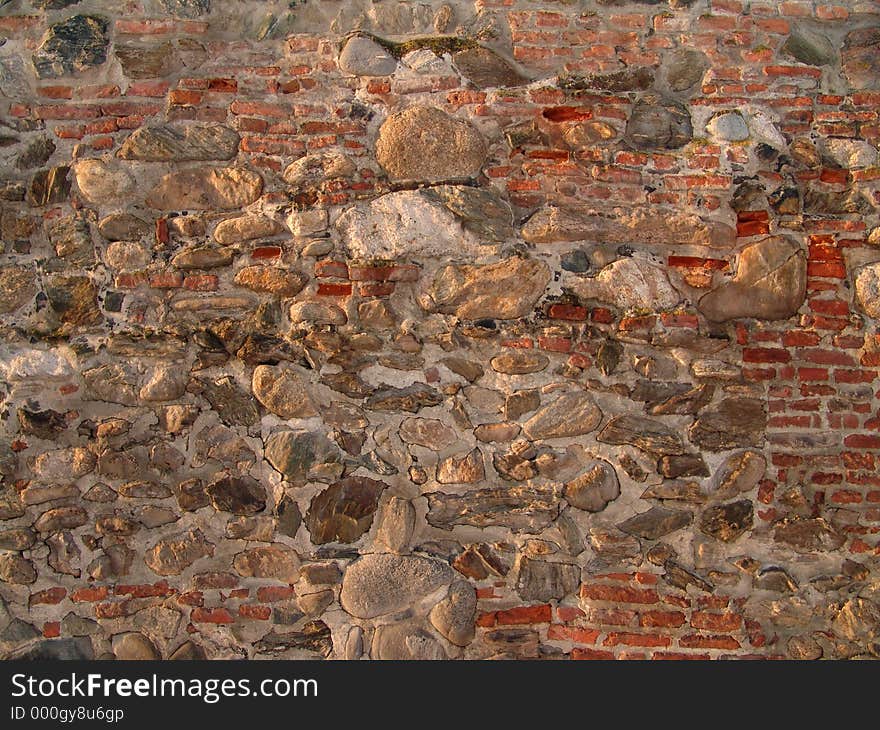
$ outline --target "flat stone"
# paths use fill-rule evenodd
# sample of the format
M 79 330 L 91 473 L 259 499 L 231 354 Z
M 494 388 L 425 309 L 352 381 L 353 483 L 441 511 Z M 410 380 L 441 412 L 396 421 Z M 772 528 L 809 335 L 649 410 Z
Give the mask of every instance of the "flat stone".
M 437 466 L 436 479 L 439 484 L 472 484 L 482 481 L 485 477 L 484 463 L 482 453 L 479 448 L 475 448 L 462 457 L 451 456 L 440 461 Z
M 686 107 L 675 100 L 663 98 L 654 94 L 648 94 L 635 103 L 626 126 L 623 140 L 637 150 L 678 149 L 690 142 L 693 137 L 693 130 L 690 115 Z
M 88 523 L 88 516 L 86 512 L 82 507 L 76 506 L 64 506 L 48 510 L 42 514 L 34 523 L 34 527 L 38 532 L 45 533 L 50 533 L 68 529 L 74 529 Z
M 20 308 L 33 299 L 36 291 L 34 270 L 17 266 L 5 266 L 0 268 L 0 314 L 9 314 Z
M 232 476 L 225 476 L 207 485 L 206 490 L 216 510 L 244 516 L 251 515 L 262 511 L 266 505 L 266 489 L 256 480 L 247 476 L 238 477 Z
M 113 653 L 117 660 L 128 661 L 153 661 L 160 660 L 161 656 L 155 646 L 147 637 L 137 631 L 113 637 Z
M 486 144 L 474 128 L 466 121 L 453 117 L 436 107 L 413 106 L 389 116 L 381 126 L 376 144 L 376 159 L 392 180 L 409 180 L 423 182 L 437 182 L 451 179 L 477 177 L 487 154 Z
M 608 244 L 654 246 L 658 244 L 687 246 L 696 245 L 723 248 L 729 248 L 735 244 L 736 230 L 731 226 L 713 221 L 708 221 L 689 213 L 638 208 L 630 209 L 600 209 L 584 211 L 550 205 L 541 208 L 529 218 L 522 228 L 522 238 L 531 243 L 561 243 L 579 241 Z
M 601 459 L 596 459 L 583 473 L 565 484 L 563 494 L 568 503 L 579 509 L 594 513 L 604 510 L 608 504 L 619 497 L 620 493 L 619 481 L 614 467 L 606 461 Z
M 661 77 L 671 91 L 677 93 L 691 91 L 699 84 L 710 65 L 708 58 L 703 52 L 688 48 L 679 48 L 664 56 L 661 72 Z
M 529 79 L 512 64 L 490 49 L 480 46 L 475 46 L 457 51 L 452 56 L 452 63 L 456 70 L 478 89 L 500 88 L 521 86 L 529 83 Z
M 550 271 L 546 264 L 538 260 L 513 257 L 492 264 L 482 265 L 448 265 L 438 271 L 433 281 L 420 297 L 419 302 L 423 309 L 455 315 L 463 320 L 477 320 L 485 318 L 505 320 L 521 318 L 530 313 L 542 295 L 550 279 Z
M 415 383 L 402 389 L 385 385 L 376 390 L 365 402 L 365 407 L 371 410 L 390 411 L 404 411 L 414 413 L 418 412 L 422 407 L 429 407 L 438 405 L 444 401 L 442 395 L 432 388 L 422 383 Z
M 208 246 L 199 246 L 186 249 L 175 255 L 171 261 L 172 265 L 182 270 L 205 269 L 210 269 L 228 266 L 233 262 L 235 255 L 234 250 Z
M 419 556 L 410 556 L 380 553 L 372 553 L 361 557 L 349 565 L 343 578 L 340 600 L 343 609 L 356 618 L 369 619 L 407 609 L 436 591 L 453 583 L 454 572 L 447 564 L 441 561 Z
M 475 634 L 475 623 L 477 603 L 476 591 L 467 581 L 457 581 L 452 584 L 446 597 L 437 604 L 431 611 L 429 616 L 432 626 L 446 639 L 457 646 L 466 646 L 473 641 Z
M 681 529 L 691 524 L 693 520 L 693 514 L 688 511 L 671 509 L 659 506 L 655 506 L 645 512 L 636 515 L 619 524 L 618 528 L 628 534 L 647 539 L 654 540 Z
M 224 210 L 240 208 L 250 204 L 257 200 L 262 192 L 263 182 L 258 173 L 239 168 L 202 168 L 200 169 L 172 172 L 164 176 L 148 195 L 146 201 L 149 207 L 162 210 L 202 210 L 219 209 Z
M 617 92 L 644 91 L 651 87 L 655 78 L 655 73 L 653 68 L 645 66 L 638 66 L 608 73 L 590 74 L 586 76 L 568 73 L 560 75 L 557 80 L 557 85 L 561 88 L 575 90 L 593 90 Z
M 345 73 L 357 76 L 391 76 L 395 71 L 399 61 L 385 48 L 366 36 L 355 35 L 348 40 L 340 53 L 338 60 L 339 68 Z
M 659 484 L 649 486 L 641 495 L 641 499 L 648 499 L 667 500 L 701 504 L 707 502 L 708 496 L 699 483 L 695 482 L 678 480 L 665 480 Z
M 259 654 L 268 654 L 272 656 L 286 656 L 290 651 L 293 658 L 302 658 L 302 653 L 306 652 L 306 658 L 313 658 L 317 656 L 326 658 L 332 653 L 333 647 L 332 633 L 330 628 L 321 620 L 307 622 L 300 630 L 279 633 L 271 631 L 253 645 Z
M 181 60 L 176 52 L 173 43 L 167 42 L 148 44 L 124 42 L 117 42 L 114 46 L 114 53 L 121 66 L 123 73 L 132 80 L 161 78 L 170 75 L 179 69 L 181 65 Z
M 596 277 L 588 278 L 579 278 L 571 282 L 571 290 L 583 299 L 593 299 L 610 304 L 625 311 L 640 310 L 657 311 L 674 307 L 682 300 L 682 295 L 671 285 L 665 268 L 645 258 L 636 257 L 620 258 L 601 270 Z
M 429 510 L 427 517 L 428 523 L 435 527 L 450 530 L 457 525 L 467 525 L 477 527 L 500 526 L 508 528 L 514 532 L 537 533 L 549 526 L 558 515 L 560 506 L 558 491 L 551 486 L 506 486 L 495 488 L 476 489 L 459 495 L 436 492 L 426 494 Z
M 663 455 L 658 462 L 658 473 L 667 478 L 675 478 L 691 476 L 696 476 L 705 477 L 709 476 L 709 470 L 701 454 L 681 454 L 679 455 Z
M 367 477 L 351 476 L 333 484 L 312 499 L 304 522 L 314 544 L 323 544 L 334 542 L 349 544 L 355 542 L 370 529 L 379 499 L 387 484 Z
M 383 504 L 378 516 L 373 546 L 385 552 L 400 553 L 408 552 L 415 531 L 416 519 L 416 511 L 411 501 L 397 496 L 391 496 Z
M 521 352 L 514 351 L 503 353 L 492 358 L 490 362 L 492 369 L 499 373 L 517 375 L 539 372 L 547 368 L 550 361 L 546 355 L 536 352 Z
M 292 583 L 297 580 L 300 570 L 300 562 L 298 554 L 286 545 L 279 543 L 247 550 L 236 555 L 233 560 L 233 567 L 240 576 L 247 578 L 256 578 L 277 580 L 286 583 Z
M 576 565 L 565 563 L 530 559 L 525 556 L 520 556 L 518 563 L 518 570 L 516 580 L 516 591 L 522 600 L 544 602 L 552 600 L 560 600 L 576 591 L 580 583 L 581 568 Z
M 521 431 L 520 425 L 515 423 L 498 422 L 500 423 L 486 423 L 478 425 L 474 430 L 474 435 L 477 440 L 486 443 L 508 443 L 517 438 Z
M 713 496 L 720 498 L 731 497 L 743 492 L 748 492 L 755 488 L 763 477 L 767 466 L 766 458 L 759 452 L 750 450 L 734 453 L 727 457 L 717 470 L 713 478 L 712 487 Z
M 214 547 L 199 529 L 193 528 L 186 532 L 177 534 L 161 540 L 147 550 L 145 557 L 145 563 L 153 572 L 159 575 L 178 575 L 201 558 L 213 556 L 214 552 Z
M 406 418 L 401 423 L 399 430 L 399 435 L 404 442 L 424 447 L 436 451 L 440 451 L 454 444 L 458 439 L 458 435 L 454 429 L 437 419 L 423 418 Z
M 863 188 L 851 187 L 842 191 L 827 190 L 816 186 L 810 186 L 803 191 L 803 213 L 812 216 L 819 216 L 853 214 L 859 214 L 863 216 L 870 216 L 876 214 L 876 207 Z
M 877 79 L 880 75 L 880 27 L 876 27 L 861 28 L 850 31 L 845 38 L 843 48 L 840 53 L 841 61 L 841 69 L 849 84 L 855 89 L 876 89 Z
M 264 455 L 271 465 L 284 475 L 285 479 L 293 486 L 304 486 L 308 480 L 309 473 L 313 466 L 339 462 L 339 449 L 328 439 L 321 434 L 308 431 L 279 431 L 270 435 L 265 442 Z
M 238 132 L 222 125 L 196 125 L 164 124 L 146 126 L 136 129 L 124 142 L 118 153 L 119 157 L 127 160 L 184 162 L 191 161 L 228 160 L 235 157 L 238 151 L 239 137 Z
M 35 172 L 26 194 L 26 199 L 29 204 L 37 207 L 67 202 L 70 192 L 69 166 L 63 165 Z
M 785 237 L 770 237 L 748 246 L 740 253 L 735 277 L 701 297 L 698 303 L 699 310 L 711 321 L 720 322 L 749 317 L 770 320 L 788 319 L 797 312 L 805 298 L 807 265 L 805 253 L 797 243 Z
M 252 381 L 253 392 L 258 401 L 271 412 L 284 419 L 305 418 L 318 415 L 318 411 L 313 404 L 303 377 L 298 371 L 280 366 L 261 365 L 255 368 Z
M 833 63 L 836 55 L 835 47 L 827 36 L 822 33 L 803 27 L 795 27 L 780 49 L 780 53 L 802 63 L 815 66 L 823 66 Z
M 93 16 L 75 15 L 49 27 L 32 57 L 33 63 L 39 78 L 51 78 L 72 75 L 103 64 L 106 60 L 109 41 L 108 28 L 109 23 L 106 19 Z
M 754 510 L 751 500 L 740 500 L 730 503 L 708 507 L 700 516 L 699 527 L 701 532 L 723 542 L 732 542 L 752 527 Z
M 646 452 L 659 455 L 670 454 L 685 454 L 685 449 L 681 436 L 664 424 L 656 420 L 634 415 L 623 415 L 611 419 L 597 436 L 597 440 L 604 443 L 619 445 L 632 445 Z
M 590 394 L 584 391 L 577 391 L 562 395 L 540 409 L 523 425 L 523 432 L 529 439 L 536 440 L 573 437 L 592 432 L 597 428 L 602 419 L 602 413 Z
M 266 216 L 258 215 L 245 215 L 221 221 L 214 230 L 214 237 L 217 242 L 223 245 L 230 245 L 254 239 L 274 236 L 282 230 L 282 226 L 275 220 Z
M 292 304 L 289 311 L 289 317 L 292 323 L 304 323 L 324 325 L 343 325 L 347 323 L 348 318 L 344 310 L 332 302 L 310 301 L 303 301 Z
M 148 222 L 130 213 L 111 213 L 98 222 L 98 232 L 109 241 L 127 241 L 138 240 L 152 232 L 152 227 Z
M 767 415 L 764 402 L 758 399 L 730 397 L 721 401 L 717 407 L 710 410 L 704 410 L 694 423 L 688 430 L 688 436 L 691 442 L 703 449 L 711 451 L 719 451 L 728 449 L 762 445 L 764 440 L 764 432 L 767 422 Z
M 714 139 L 727 142 L 742 142 L 749 138 L 750 134 L 748 125 L 742 115 L 738 112 L 726 112 L 713 116 L 707 125 L 707 130 Z
M 299 271 L 293 271 L 277 267 L 263 266 L 249 266 L 241 269 L 236 273 L 234 280 L 236 284 L 256 292 L 272 294 L 281 297 L 293 297 L 301 291 L 307 282 L 307 277 Z M 292 321 L 303 321 L 299 318 Z
M 259 409 L 253 397 L 243 389 L 230 377 L 226 376 L 216 380 L 206 379 L 199 379 L 200 392 L 218 414 L 223 422 L 231 426 L 239 425 L 248 426 L 256 423 L 259 419 Z
M 787 545 L 799 553 L 824 552 L 830 552 L 839 549 L 846 541 L 846 536 L 837 532 L 824 518 L 810 518 L 792 517 L 779 522 L 774 526 L 773 537 L 775 541 Z

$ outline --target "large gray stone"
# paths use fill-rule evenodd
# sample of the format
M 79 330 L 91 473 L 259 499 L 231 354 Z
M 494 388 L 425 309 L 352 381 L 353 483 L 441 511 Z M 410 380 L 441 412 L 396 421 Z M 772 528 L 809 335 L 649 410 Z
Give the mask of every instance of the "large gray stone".
M 539 601 L 543 602 L 562 599 L 576 590 L 580 582 L 581 570 L 579 566 L 572 564 L 531 559 L 525 556 L 521 556 L 518 563 L 518 569 L 516 581 L 516 590 L 521 599 L 528 601 Z
M 284 419 L 307 418 L 318 414 L 310 396 L 302 374 L 295 370 L 279 366 L 259 365 L 253 370 L 252 387 L 254 395 L 269 411 Z
M 610 502 L 620 496 L 620 485 L 615 469 L 610 463 L 602 459 L 597 459 L 588 465 L 584 472 L 565 484 L 564 495 L 569 504 L 576 508 L 590 512 L 599 512 L 606 508 Z
M 102 17 L 75 15 L 49 27 L 32 58 L 39 78 L 49 78 L 71 75 L 102 64 L 106 61 L 106 53 L 109 42 L 108 21 Z
M 854 89 L 878 89 L 878 78 L 880 78 L 880 27 L 876 26 L 852 30 L 846 36 L 841 54 L 841 68 L 845 77 Z
M 687 107 L 676 101 L 649 94 L 636 102 L 630 114 L 624 135 L 624 141 L 638 150 L 679 149 L 693 139 L 693 130 L 690 116 Z
M 477 603 L 476 591 L 469 582 L 460 580 L 453 583 L 446 597 L 435 606 L 430 613 L 430 620 L 435 629 L 450 642 L 458 646 L 465 646 L 472 642 L 475 634 L 475 622 Z
M 188 125 L 165 124 L 140 127 L 125 140 L 117 155 L 126 160 L 183 162 L 190 161 L 226 160 L 234 158 L 238 152 L 239 134 L 231 129 L 222 125 Z
M 367 36 L 354 35 L 348 40 L 339 55 L 338 63 L 341 70 L 346 73 L 358 76 L 391 76 L 397 68 L 397 59 L 385 48 Z

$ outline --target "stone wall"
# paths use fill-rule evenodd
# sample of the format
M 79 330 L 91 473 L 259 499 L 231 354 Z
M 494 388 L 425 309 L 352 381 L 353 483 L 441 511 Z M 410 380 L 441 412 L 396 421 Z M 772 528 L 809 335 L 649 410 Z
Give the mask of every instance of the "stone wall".
M 847 657 L 877 655 L 880 437 L 873 388 L 880 364 L 880 165 L 880 3 L 869 0 L 832 5 L 806 0 L 478 0 L 471 2 L 164 0 L 9 0 L 0 8 L 0 318 L 3 397 L 0 448 L 0 653 L 52 657 L 610 658 Z

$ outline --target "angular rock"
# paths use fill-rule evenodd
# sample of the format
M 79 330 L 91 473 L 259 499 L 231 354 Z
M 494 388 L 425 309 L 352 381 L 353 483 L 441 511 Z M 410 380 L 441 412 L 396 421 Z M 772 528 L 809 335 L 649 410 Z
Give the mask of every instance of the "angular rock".
M 562 395 L 536 412 L 523 426 L 523 432 L 529 439 L 536 440 L 571 437 L 589 433 L 597 428 L 602 419 L 602 413 L 590 394 L 585 391 L 577 391 Z
M 338 542 L 348 544 L 355 542 L 370 529 L 382 491 L 388 486 L 386 483 L 364 477 L 351 476 L 333 484 L 312 498 L 305 522 L 314 544 L 325 544 L 331 542 Z
M 688 430 L 688 436 L 691 442 L 703 449 L 714 451 L 762 445 L 767 421 L 766 404 L 759 399 L 730 397 L 721 401 L 717 407 L 711 410 L 704 410 Z
M 409 556 L 380 553 L 363 555 L 348 567 L 343 578 L 340 602 L 344 610 L 356 618 L 369 619 L 407 609 L 436 591 L 451 584 L 454 577 L 454 571 L 444 562 L 419 556 Z
M 455 315 L 461 319 L 472 320 L 487 318 L 506 320 L 519 318 L 527 315 L 541 296 L 550 278 L 550 272 L 545 263 L 534 260 L 514 257 L 493 264 L 483 265 L 448 265 L 439 270 L 432 283 L 420 299 L 421 306 L 428 311 L 438 311 Z
M 282 633 L 270 632 L 254 644 L 255 649 L 259 654 L 283 655 L 289 652 L 298 652 L 292 656 L 296 657 L 302 652 L 307 652 L 311 655 L 316 655 L 327 658 L 333 650 L 332 634 L 330 628 L 322 621 L 318 620 L 306 623 L 301 630 Z
M 202 210 L 219 209 L 224 210 L 240 208 L 250 204 L 257 200 L 262 192 L 263 182 L 259 174 L 245 169 L 227 167 L 229 168 L 207 168 L 173 172 L 164 176 L 148 195 L 146 201 L 149 207 L 161 210 Z
M 797 312 L 805 298 L 807 266 L 806 255 L 798 244 L 786 237 L 771 237 L 750 245 L 740 253 L 736 276 L 732 279 L 704 295 L 698 302 L 699 309 L 710 321 L 721 322 L 747 317 L 770 320 L 787 319 Z
M 147 551 L 145 557 L 145 563 L 152 571 L 159 575 L 178 575 L 201 558 L 212 556 L 214 552 L 214 547 L 199 529 L 193 528 L 188 531 L 160 540 Z
M 422 182 L 435 182 L 458 178 L 470 178 L 478 175 L 487 153 L 486 144 L 473 127 L 466 121 L 453 117 L 436 107 L 413 106 L 389 116 L 380 128 L 376 146 L 376 158 L 392 180 L 410 180 Z
M 297 371 L 279 366 L 261 365 L 254 369 L 252 384 L 253 392 L 257 400 L 271 412 L 284 419 L 306 418 L 318 415 L 302 377 Z
M 617 445 L 624 445 L 629 444 L 646 452 L 659 455 L 676 455 L 685 453 L 686 449 L 680 435 L 662 423 L 653 419 L 632 415 L 623 415 L 611 419 L 597 436 L 597 441 Z
M 228 375 L 217 380 L 199 379 L 200 392 L 218 414 L 223 423 L 232 426 L 238 425 L 247 426 L 254 424 L 259 420 L 259 409 L 253 397 L 245 391 Z
M 665 268 L 639 256 L 619 259 L 601 270 L 596 277 L 588 278 L 579 278 L 571 283 L 571 290 L 583 299 L 592 299 L 611 304 L 624 311 L 643 310 L 657 311 L 672 308 L 682 300 L 682 295 L 671 285 Z
M 880 75 L 880 26 L 855 29 L 849 32 L 845 38 L 843 48 L 840 53 L 841 69 L 844 75 L 853 89 L 873 89 L 877 87 L 877 80 Z
M 125 169 L 116 165 L 110 164 L 100 159 L 87 159 L 77 162 L 74 168 L 74 175 L 77 186 L 87 201 L 96 204 L 115 204 L 130 195 L 135 188 L 135 181 L 132 175 Z
M 71 75 L 102 64 L 106 61 L 106 53 L 109 42 L 108 21 L 102 17 L 75 15 L 49 27 L 32 58 L 38 77 L 42 79 Z
M 336 463 L 339 459 L 339 452 L 335 445 L 319 433 L 303 431 L 279 431 L 269 436 L 265 443 L 264 455 L 273 467 L 283 474 L 286 480 L 294 486 L 304 486 L 308 479 L 309 472 L 313 466 L 329 463 Z
M 0 581 L 13 584 L 26 585 L 34 583 L 37 578 L 37 571 L 33 562 L 15 553 L 8 552 L 0 553 Z
M 404 442 L 420 446 L 437 451 L 440 451 L 452 445 L 459 439 L 455 430 L 437 419 L 419 418 L 406 418 L 401 423 L 399 430 L 399 435 Z
M 477 603 L 476 591 L 467 581 L 457 581 L 452 584 L 446 597 L 431 609 L 429 617 L 432 625 L 445 639 L 458 646 L 465 646 L 472 642 L 475 634 L 475 623 Z
M 414 413 L 418 412 L 422 407 L 429 407 L 438 405 L 444 401 L 442 395 L 432 388 L 422 383 L 416 383 L 402 388 L 391 387 L 384 384 L 369 397 L 364 404 L 367 409 L 385 411 L 404 411 Z
M 159 0 L 159 3 L 164 11 L 176 17 L 183 18 L 196 18 L 208 13 L 211 8 L 211 0 Z
M 472 484 L 482 481 L 485 477 L 485 472 L 482 454 L 478 447 L 459 458 L 452 456 L 442 460 L 437 464 L 436 481 L 441 484 Z
M 36 172 L 27 191 L 26 198 L 30 205 L 39 207 L 57 203 L 63 203 L 68 200 L 70 192 L 69 166 L 59 166 Z
M 601 459 L 596 459 L 594 463 L 576 478 L 566 483 L 563 492 L 565 498 L 573 507 L 590 512 L 599 512 L 605 509 L 609 503 L 619 497 L 620 493 L 619 481 L 614 467 L 606 461 Z
M 47 226 L 47 234 L 57 256 L 64 259 L 67 265 L 87 267 L 94 261 L 94 243 L 92 239 L 88 222 L 81 216 L 65 216 L 53 222 Z
M 702 514 L 700 518 L 699 527 L 702 532 L 723 542 L 732 542 L 752 527 L 754 510 L 752 502 L 748 500 L 740 500 L 738 501 L 709 507 Z
M 558 87 L 566 89 L 589 90 L 596 90 L 616 92 L 639 91 L 644 91 L 651 87 L 654 81 L 655 75 L 653 68 L 643 66 L 631 67 L 621 71 L 584 76 L 573 74 L 560 75 L 557 81 Z
M 190 125 L 165 124 L 139 127 L 127 138 L 118 152 L 119 157 L 126 160 L 183 162 L 194 161 L 229 160 L 235 157 L 238 151 L 239 135 L 234 130 L 222 125 Z
M 846 542 L 846 537 L 838 532 L 822 518 L 804 518 L 794 517 L 775 524 L 773 535 L 775 541 L 782 543 L 792 548 L 799 553 L 822 552 L 828 552 L 836 550 Z
M 853 169 L 876 166 L 878 159 L 878 149 L 869 143 L 861 140 L 834 138 L 823 140 L 823 152 L 842 168 Z
M 634 148 L 640 150 L 679 149 L 693 139 L 693 130 L 690 115 L 686 106 L 671 99 L 666 99 L 654 94 L 648 94 L 634 104 L 624 134 L 624 141 Z
M 88 523 L 88 516 L 86 512 L 82 507 L 76 506 L 65 506 L 48 510 L 41 515 L 34 523 L 34 527 L 38 532 L 45 533 L 50 533 L 68 529 L 74 529 Z
M 550 205 L 541 208 L 529 218 L 522 228 L 522 238 L 531 243 L 557 243 L 577 241 L 587 241 L 593 243 L 652 246 L 657 244 L 690 246 L 697 245 L 725 248 L 732 246 L 736 239 L 736 231 L 731 226 L 713 221 L 706 221 L 695 215 L 676 211 L 662 211 L 647 209 L 602 209 L 583 211 Z
M 391 76 L 397 68 L 398 60 L 386 49 L 367 36 L 355 35 L 348 40 L 340 53 L 338 60 L 339 68 L 345 73 L 357 76 Z
M 305 323 L 327 325 L 345 325 L 348 320 L 346 313 L 338 306 L 330 302 L 310 301 L 303 301 L 292 304 L 289 311 L 289 317 L 292 323 Z
M 802 63 L 815 66 L 822 66 L 832 63 L 835 58 L 835 47 L 825 34 L 803 27 L 796 27 L 780 49 L 780 53 Z
M 521 555 L 518 562 L 518 569 L 516 581 L 516 590 L 521 599 L 528 601 L 541 601 L 560 600 L 576 591 L 580 583 L 581 571 L 579 566 L 571 564 L 531 559 Z
M 766 458 L 760 453 L 756 451 L 743 451 L 732 454 L 720 465 L 713 478 L 712 491 L 714 497 L 723 498 L 735 496 L 740 493 L 749 491 L 756 487 L 764 475 L 767 465 Z
M 233 476 L 225 476 L 207 485 L 206 490 L 216 510 L 239 515 L 252 515 L 262 511 L 266 505 L 266 490 L 259 482 L 248 476 L 237 477 Z
M 655 506 L 645 512 L 636 515 L 619 524 L 618 528 L 628 534 L 650 540 L 654 540 L 681 529 L 691 524 L 693 520 L 693 514 L 688 511 L 670 509 L 665 507 Z
M 476 527 L 502 526 L 510 529 L 514 532 L 537 533 L 546 528 L 557 516 L 559 511 L 558 492 L 551 486 L 532 487 L 528 486 L 477 489 L 458 495 L 435 492 L 424 495 L 428 498 L 429 511 L 427 517 L 428 523 L 435 527 L 450 530 L 457 525 L 468 525 Z
M 147 44 L 123 42 L 117 42 L 114 46 L 114 53 L 122 68 L 123 73 L 131 80 L 161 78 L 169 75 L 180 69 L 181 61 L 172 43 L 167 41 L 161 43 Z
M 53 276 L 45 288 L 49 301 L 61 324 L 60 331 L 67 332 L 80 328 L 90 327 L 99 324 L 103 318 L 97 301 L 98 291 L 94 283 L 88 276 Z
M 641 495 L 642 499 L 672 500 L 699 504 L 707 501 L 707 496 L 701 487 L 699 483 L 675 480 L 668 480 L 647 488 Z
M 857 271 L 854 278 L 856 300 L 864 312 L 870 317 L 876 319 L 880 318 L 880 262 L 864 266 Z

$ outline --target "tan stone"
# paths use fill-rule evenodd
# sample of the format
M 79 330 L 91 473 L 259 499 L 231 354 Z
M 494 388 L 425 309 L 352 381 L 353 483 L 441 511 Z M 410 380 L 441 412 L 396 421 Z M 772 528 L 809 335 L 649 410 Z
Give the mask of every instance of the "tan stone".
M 153 208 L 163 210 L 192 210 L 229 209 L 240 208 L 256 201 L 262 192 L 263 181 L 259 174 L 245 169 L 229 167 L 225 168 L 204 168 L 174 172 L 165 175 L 147 196 L 146 204 Z
M 236 284 L 257 292 L 270 293 L 282 297 L 292 297 L 299 293 L 305 285 L 307 279 L 305 275 L 297 271 L 291 271 L 281 268 L 266 266 L 250 266 L 242 269 L 237 273 L 234 280 Z
M 217 242 L 223 245 L 229 245 L 259 238 L 270 237 L 280 232 L 282 228 L 278 222 L 266 216 L 258 215 L 246 215 L 221 221 L 214 230 L 214 237 Z
M 260 365 L 254 371 L 252 382 L 254 396 L 271 412 L 284 419 L 307 418 L 318 414 L 301 375 L 296 371 L 278 366 Z

